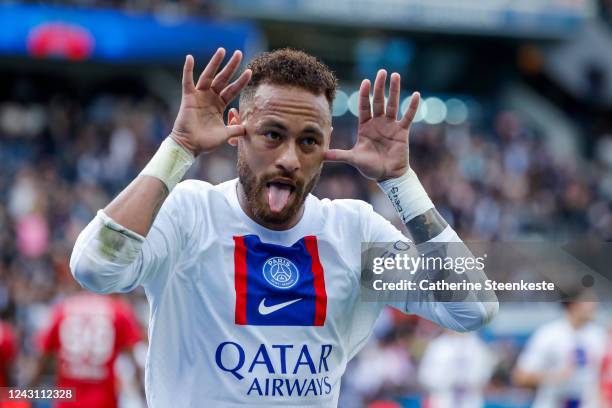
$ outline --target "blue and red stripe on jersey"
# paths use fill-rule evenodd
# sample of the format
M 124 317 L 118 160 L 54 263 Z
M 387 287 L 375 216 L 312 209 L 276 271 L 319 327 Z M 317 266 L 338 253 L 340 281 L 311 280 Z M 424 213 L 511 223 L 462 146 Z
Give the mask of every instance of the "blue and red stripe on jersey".
M 289 247 L 275 244 L 264 243 L 255 235 L 234 236 L 235 248 L 234 254 L 236 302 L 235 307 L 235 323 L 241 325 L 298 326 L 323 326 L 326 318 L 327 300 L 325 285 L 324 271 L 319 258 L 317 237 L 307 235 Z M 269 312 L 264 314 L 260 313 L 262 302 Z M 294 302 L 275 310 L 274 305 L 280 305 Z

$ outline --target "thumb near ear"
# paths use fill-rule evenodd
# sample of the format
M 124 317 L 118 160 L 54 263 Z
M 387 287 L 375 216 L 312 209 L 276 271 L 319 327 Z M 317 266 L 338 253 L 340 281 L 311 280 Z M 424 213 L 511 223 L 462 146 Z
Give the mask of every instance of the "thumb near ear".
M 236 137 L 243 136 L 246 134 L 246 130 L 244 126 L 242 125 L 229 125 L 225 128 L 227 128 L 227 132 L 228 138 L 232 138 Z

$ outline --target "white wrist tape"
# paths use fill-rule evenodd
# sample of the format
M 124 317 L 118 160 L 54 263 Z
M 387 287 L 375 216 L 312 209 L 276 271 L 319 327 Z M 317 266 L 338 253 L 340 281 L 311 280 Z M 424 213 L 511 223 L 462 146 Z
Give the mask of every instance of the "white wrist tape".
M 150 161 L 141 172 L 140 175 L 148 175 L 159 179 L 167 186 L 169 193 L 178 184 L 195 160 L 194 156 L 170 137 L 167 137 L 161 144 L 158 150 Z
M 404 224 L 419 215 L 434 207 L 432 202 L 419 180 L 415 172 L 410 168 L 405 174 L 397 178 L 387 180 L 377 183 L 391 201 Z

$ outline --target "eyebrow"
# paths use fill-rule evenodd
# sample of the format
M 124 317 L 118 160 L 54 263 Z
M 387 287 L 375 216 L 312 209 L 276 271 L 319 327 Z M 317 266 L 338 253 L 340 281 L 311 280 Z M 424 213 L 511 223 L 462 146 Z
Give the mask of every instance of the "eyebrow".
M 287 128 L 282 123 L 275 120 L 269 119 L 262 122 L 257 126 L 258 128 L 265 127 L 273 127 L 279 129 L 283 131 L 287 131 Z
M 269 120 L 265 120 L 259 124 L 258 128 L 266 127 L 270 127 L 278 129 L 285 132 L 288 130 L 286 126 L 280 122 L 272 119 L 267 119 Z M 306 133 L 315 135 L 319 137 L 323 137 L 323 133 L 319 128 L 309 125 L 302 129 L 301 133 Z
M 302 131 L 302 133 L 306 133 L 313 134 L 320 137 L 323 137 L 323 134 L 321 130 L 317 128 L 310 126 L 306 126 Z

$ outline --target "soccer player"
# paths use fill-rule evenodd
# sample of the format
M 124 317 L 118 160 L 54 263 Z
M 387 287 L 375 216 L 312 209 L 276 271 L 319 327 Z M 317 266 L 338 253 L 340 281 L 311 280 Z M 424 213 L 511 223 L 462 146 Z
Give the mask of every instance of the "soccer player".
M 17 339 L 12 325 L 4 321 L 0 321 L 0 387 L 9 387 L 14 385 L 14 376 L 12 372 L 19 349 Z M 18 401 L 11 401 L 7 399 L 7 393 L 5 392 L 3 396 L 5 400 L 0 402 L 0 408 L 29 408 L 31 404 L 27 401 L 20 400 Z
M 243 55 L 237 50 L 220 71 L 225 51 L 218 48 L 195 84 L 193 78 L 194 59 L 188 55 L 184 64 L 181 105 L 172 132 L 139 176 L 92 220 L 78 238 L 71 259 L 71 272 L 83 286 L 99 293 L 124 292 L 143 285 L 151 307 L 150 338 L 146 376 L 147 401 L 150 407 L 210 407 L 267 406 L 336 407 L 341 378 L 347 363 L 363 346 L 384 303 L 360 301 L 360 255 L 362 242 L 395 242 L 408 240 L 368 204 L 355 200 L 320 200 L 309 193 L 318 181 L 324 160 L 349 162 L 388 193 L 415 240 L 461 241 L 436 210 L 408 162 L 408 132 L 420 99 L 416 92 L 405 115 L 399 121 L 400 75 L 391 74 L 388 103 L 385 107 L 386 72 L 380 69 L 373 86 L 368 79 L 361 83 L 358 140 L 353 150 L 329 150 L 332 131 L 331 110 L 337 82 L 332 72 L 314 57 L 299 51 L 287 49 L 261 54 L 230 84 Z M 424 302 L 395 303 L 403 312 L 416 314 L 458 331 L 475 330 L 488 322 L 497 310 L 497 302 Z M 238 178 L 215 186 L 201 180 L 178 183 L 198 155 L 210 152 L 227 142 L 238 149 Z M 226 125 L 223 115 L 227 104 L 240 94 L 239 110 L 230 109 Z
M 517 363 L 513 376 L 516 385 L 537 388 L 537 392 L 533 404 L 533 408 L 593 408 L 600 407 L 599 396 L 599 377 L 606 341 L 605 330 L 592 322 L 596 309 L 596 302 L 573 301 L 564 303 L 565 313 L 563 318 L 545 325 L 538 329 L 529 340 Z
M 447 330 L 429 344 L 421 361 L 419 369 L 419 380 L 429 393 L 426 406 L 430 408 L 477 408 L 485 406 L 483 392 L 493 373 L 494 365 L 494 357 L 484 342 L 475 333 L 458 333 Z
M 111 297 L 88 293 L 82 293 L 71 297 L 56 306 L 52 312 L 50 324 L 38 335 L 42 354 L 36 369 L 34 384 L 39 384 L 43 370 L 53 355 L 56 357 L 57 376 L 55 385 L 59 388 L 72 388 L 75 394 L 73 401 L 58 400 L 55 406 L 59 408 L 112 408 L 118 406 L 118 399 L 114 366 L 119 353 L 125 352 L 132 356 L 133 349 L 142 339 L 141 327 L 127 302 Z
M 600 375 L 600 384 L 601 406 L 603 408 L 612 408 L 612 327 L 609 326 L 607 332 L 606 346 L 602 360 Z
M 0 387 L 8 387 L 12 382 L 11 380 L 12 376 L 11 369 L 18 352 L 18 347 L 13 327 L 8 323 L 0 320 Z

